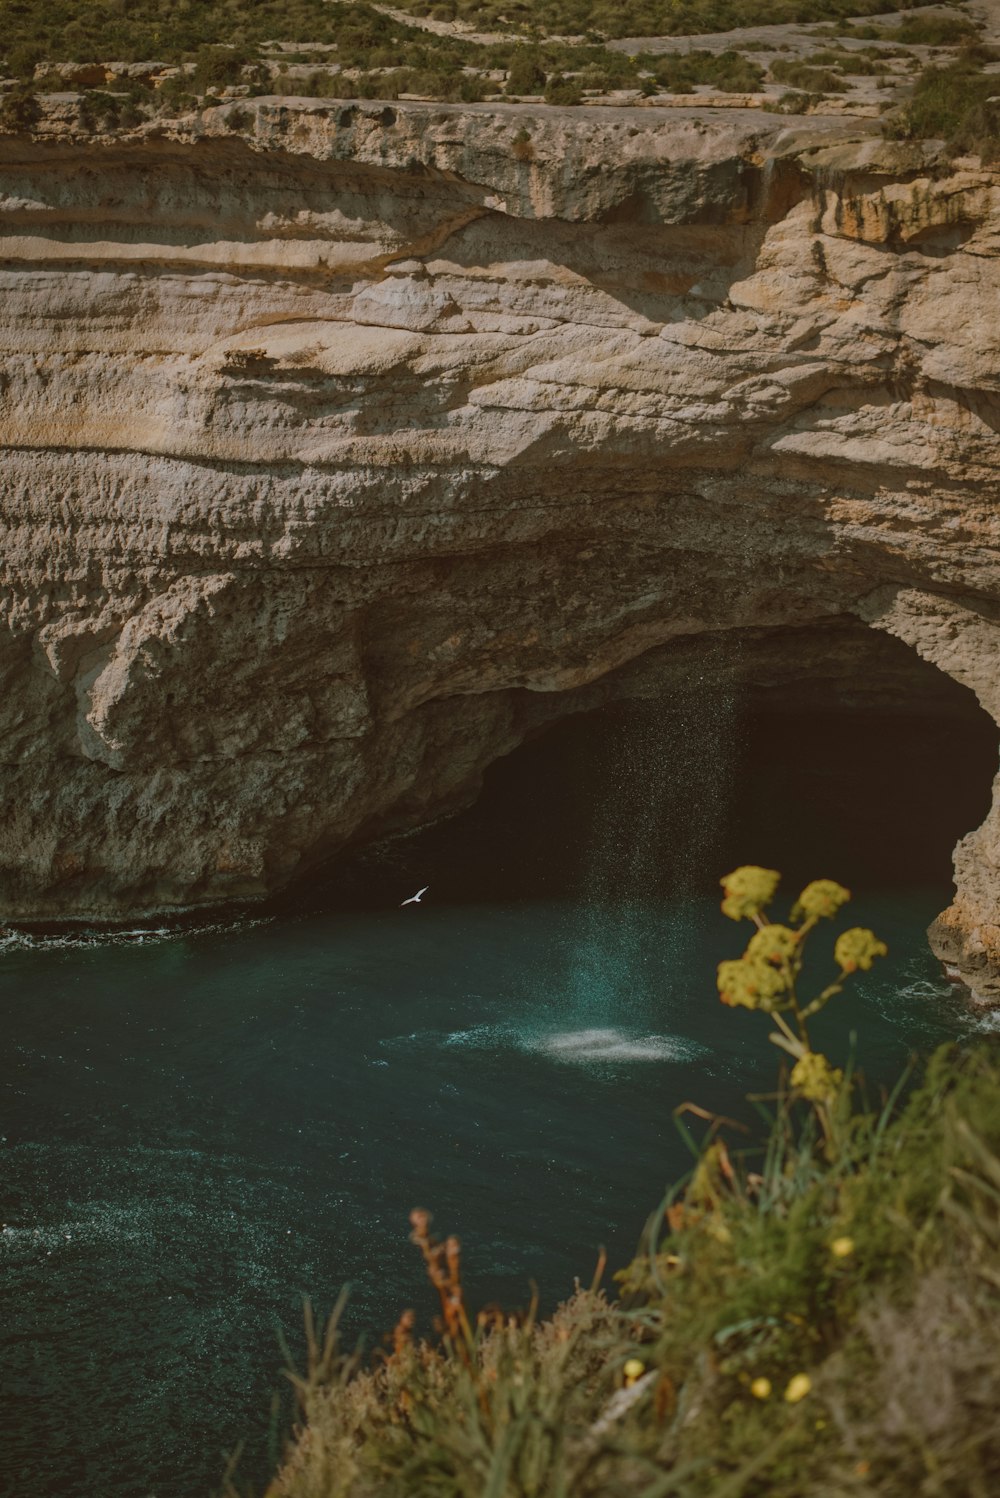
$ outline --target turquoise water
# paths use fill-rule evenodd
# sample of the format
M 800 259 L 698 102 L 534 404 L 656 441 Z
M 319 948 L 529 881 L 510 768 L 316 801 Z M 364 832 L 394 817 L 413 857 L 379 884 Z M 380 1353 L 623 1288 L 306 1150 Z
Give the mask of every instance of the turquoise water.
M 947 899 L 947 843 L 956 829 L 927 830 L 920 857 L 882 861 L 878 785 L 852 840 L 844 832 L 842 765 L 813 767 L 800 787 L 786 765 L 779 782 L 789 810 L 781 821 L 766 783 L 755 777 L 755 822 L 731 813 L 741 785 L 690 765 L 688 801 L 660 783 L 642 754 L 618 793 L 608 787 L 608 742 L 571 749 L 557 738 L 497 777 L 474 813 L 380 851 L 339 878 L 262 916 L 172 931 L 6 942 L 0 962 L 0 996 L 7 1047 L 2 1116 L 3 1490 L 20 1495 L 188 1498 L 217 1484 L 225 1454 L 245 1441 L 241 1472 L 260 1482 L 284 1425 L 277 1331 L 300 1350 L 302 1297 L 324 1312 L 349 1281 L 348 1333 L 374 1342 L 412 1304 L 429 1327 L 432 1305 L 407 1234 L 411 1206 L 431 1207 L 440 1230 L 460 1233 L 471 1301 L 524 1305 L 534 1280 L 547 1307 L 591 1275 L 601 1244 L 619 1264 L 629 1257 L 648 1212 L 688 1162 L 670 1115 L 684 1099 L 736 1113 L 746 1092 L 771 1084 L 776 1055 L 757 1016 L 725 1010 L 714 995 L 714 963 L 739 951 L 741 932 L 721 918 L 712 885 L 723 858 L 785 855 L 793 872 L 802 849 L 834 841 L 841 864 L 806 870 L 836 876 L 866 849 L 855 915 L 890 942 L 891 957 L 821 1022 L 818 1039 L 841 1059 L 854 1032 L 872 1090 L 896 1080 L 910 1052 L 976 1028 L 926 950 L 922 931 Z M 432 887 L 421 907 L 398 907 L 423 882 Z M 909 807 L 897 768 L 896 803 Z M 694 853 L 708 845 L 706 877 Z

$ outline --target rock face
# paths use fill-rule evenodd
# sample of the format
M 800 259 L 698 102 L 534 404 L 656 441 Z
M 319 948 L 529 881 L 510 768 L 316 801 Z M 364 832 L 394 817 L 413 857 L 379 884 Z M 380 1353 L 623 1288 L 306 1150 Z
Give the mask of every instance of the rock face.
M 534 729 L 722 631 L 798 632 L 796 639 L 874 638 L 858 622 L 894 636 L 970 689 L 1000 722 L 997 476 L 1000 446 L 1000 177 L 980 170 L 941 172 L 931 154 L 882 144 L 870 123 L 677 110 L 578 110 L 261 101 L 121 138 L 75 139 L 70 105 L 56 98 L 35 139 L 1 137 L 3 328 L 2 824 L 0 898 L 6 919 L 115 918 L 265 894 L 348 843 L 421 820 L 469 795 L 484 767 Z M 1000 784 L 997 809 L 957 849 L 958 899 L 935 928 L 938 948 L 985 996 L 1000 993 Z

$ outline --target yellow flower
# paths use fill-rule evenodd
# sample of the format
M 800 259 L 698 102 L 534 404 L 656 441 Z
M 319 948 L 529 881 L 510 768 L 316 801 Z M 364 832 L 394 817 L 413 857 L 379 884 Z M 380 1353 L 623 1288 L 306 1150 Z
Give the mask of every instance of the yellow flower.
M 833 1102 L 843 1081 L 842 1070 L 832 1068 L 826 1058 L 818 1053 L 806 1051 L 797 1062 L 791 1073 L 791 1083 L 807 1100 L 818 1102 Z
M 745 955 L 747 959 L 762 959 L 770 963 L 782 964 L 788 961 L 797 950 L 799 942 L 799 934 L 788 927 L 778 924 L 771 924 L 756 932 L 748 944 Z
M 772 1385 L 770 1380 L 765 1377 L 758 1377 L 753 1380 L 750 1385 L 750 1391 L 755 1398 L 762 1400 L 769 1398 L 772 1392 Z
M 850 899 L 850 891 L 833 880 L 816 880 L 807 885 L 800 895 L 792 913 L 796 919 L 803 915 L 812 918 L 833 917 L 838 909 Z
M 834 954 L 835 960 L 844 972 L 854 972 L 859 968 L 866 971 L 871 969 L 875 957 L 887 955 L 888 949 L 885 943 L 875 937 L 873 932 L 865 928 L 851 928 L 840 935 L 835 943 Z
M 785 1401 L 791 1404 L 798 1403 L 810 1393 L 812 1386 L 808 1375 L 801 1373 L 792 1377 L 788 1384 L 784 1394 Z
M 830 1245 L 831 1251 L 834 1256 L 838 1258 L 845 1258 L 850 1256 L 854 1251 L 854 1242 L 852 1238 L 848 1236 L 841 1236 L 832 1241 Z
M 787 987 L 785 975 L 763 958 L 744 958 L 724 961 L 718 965 L 717 984 L 722 1001 L 731 1006 L 739 1006 L 771 1012 Z
M 638 1381 L 645 1371 L 645 1365 L 639 1358 L 631 1358 L 625 1364 L 623 1369 L 624 1381 L 625 1387 L 629 1387 Z
M 722 903 L 722 912 L 734 920 L 756 916 L 772 901 L 780 879 L 779 872 L 756 866 L 742 866 L 720 880 L 726 898 Z

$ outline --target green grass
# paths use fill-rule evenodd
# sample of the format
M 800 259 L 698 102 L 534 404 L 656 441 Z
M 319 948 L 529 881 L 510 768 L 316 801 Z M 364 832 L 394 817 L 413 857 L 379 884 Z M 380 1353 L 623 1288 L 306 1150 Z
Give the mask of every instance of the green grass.
M 951 155 L 978 155 L 985 163 L 1000 160 L 1000 105 L 993 101 L 1000 92 L 998 76 L 982 72 L 978 65 L 982 49 L 973 48 L 957 61 L 945 67 L 928 67 L 918 76 L 910 102 L 886 122 L 886 134 L 898 139 L 941 139 Z
M 653 1213 L 641 1253 L 620 1275 L 616 1304 L 595 1289 L 580 1290 L 547 1321 L 486 1316 L 466 1339 L 416 1343 L 401 1329 L 393 1352 L 369 1367 L 338 1351 L 335 1322 L 322 1346 L 314 1336 L 308 1369 L 296 1379 L 304 1425 L 269 1493 L 271 1498 L 524 1498 L 803 1498 L 803 1494 L 989 1497 L 1000 1459 L 1000 1071 L 995 1048 L 961 1052 L 951 1047 L 937 1054 L 900 1116 L 890 1121 L 891 1106 L 838 1113 L 836 1152 L 818 1146 L 811 1115 L 779 1100 L 764 1150 L 738 1158 L 717 1131 L 688 1179 Z

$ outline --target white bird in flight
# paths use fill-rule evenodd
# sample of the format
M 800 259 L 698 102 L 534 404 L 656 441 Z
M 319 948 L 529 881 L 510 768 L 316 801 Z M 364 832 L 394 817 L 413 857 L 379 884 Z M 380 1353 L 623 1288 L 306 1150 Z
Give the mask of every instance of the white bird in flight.
M 401 908 L 411 903 L 420 903 L 422 896 L 426 893 L 430 886 L 425 886 L 418 891 L 415 895 L 401 902 Z

